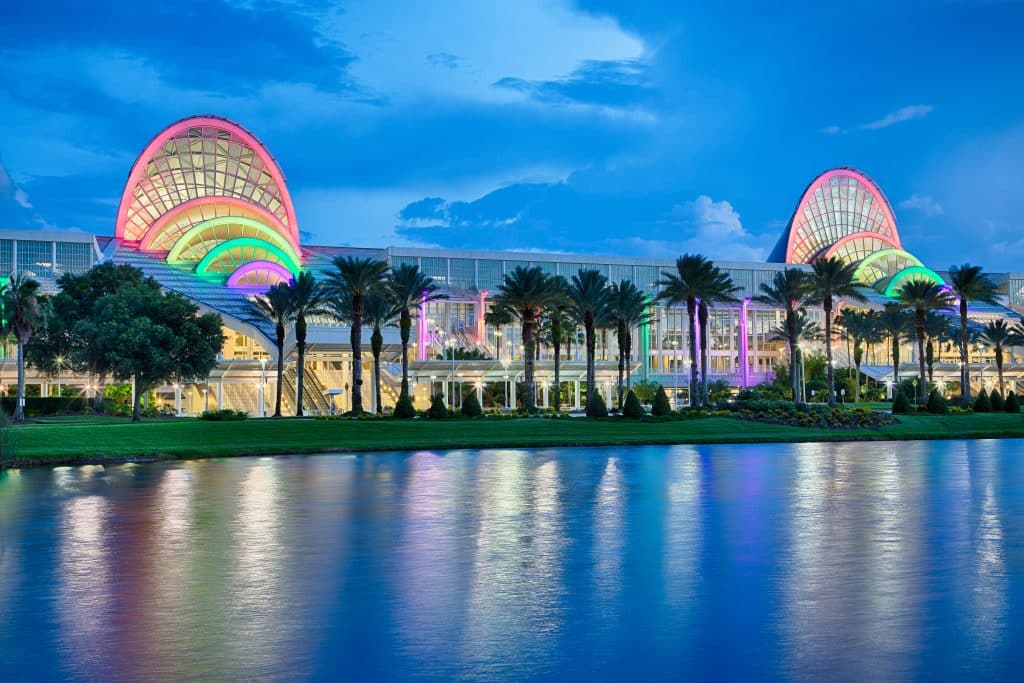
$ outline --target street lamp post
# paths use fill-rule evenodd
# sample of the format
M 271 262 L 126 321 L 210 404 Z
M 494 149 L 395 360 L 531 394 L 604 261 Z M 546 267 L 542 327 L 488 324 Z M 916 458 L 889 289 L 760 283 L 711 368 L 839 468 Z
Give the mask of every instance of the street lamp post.
M 57 356 L 55 359 L 56 363 L 57 383 L 57 392 L 58 398 L 62 397 L 61 371 L 61 367 L 64 360 L 62 356 Z
M 260 358 L 261 374 L 261 380 L 259 396 L 259 412 L 263 418 L 267 418 L 266 401 L 265 393 L 266 389 L 266 371 L 267 358 Z

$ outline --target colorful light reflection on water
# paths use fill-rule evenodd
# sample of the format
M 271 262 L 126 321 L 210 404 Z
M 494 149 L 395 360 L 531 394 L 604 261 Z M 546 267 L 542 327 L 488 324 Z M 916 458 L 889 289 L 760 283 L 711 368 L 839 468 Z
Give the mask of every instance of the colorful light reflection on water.
M 28 470 L 0 475 L 0 676 L 5 680 L 556 680 L 792 678 L 865 680 L 1020 677 L 1024 663 L 1024 444 L 1020 440 L 934 443 L 611 448 L 319 456 Z

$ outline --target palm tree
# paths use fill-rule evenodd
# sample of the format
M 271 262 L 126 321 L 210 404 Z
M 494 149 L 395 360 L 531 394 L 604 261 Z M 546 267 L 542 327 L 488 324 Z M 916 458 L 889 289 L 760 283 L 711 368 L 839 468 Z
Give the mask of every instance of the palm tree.
M 801 309 L 796 312 L 794 324 L 791 328 L 785 324 L 773 329 L 769 341 L 784 341 L 789 347 L 798 349 L 798 359 L 805 358 L 804 343 L 818 341 L 821 337 L 821 327 L 817 322 L 809 318 L 805 310 Z M 798 385 L 805 389 L 807 379 L 798 373 Z M 802 398 L 806 401 L 806 395 Z M 800 368 L 799 362 L 796 367 Z
M 3 293 L 3 299 L 7 320 L 17 342 L 18 349 L 17 362 L 17 396 L 13 420 L 18 423 L 25 420 L 24 406 L 25 400 L 25 348 L 39 319 L 39 283 L 25 274 L 15 273 L 11 277 L 7 286 Z
M 926 356 L 926 361 L 929 383 L 934 383 L 935 345 L 937 343 L 941 345 L 942 341 L 947 337 L 950 325 L 949 320 L 946 316 L 936 312 L 931 311 L 926 314 L 925 322 L 926 348 L 925 352 Z
M 595 329 L 606 324 L 609 317 L 609 291 L 607 285 L 607 278 L 595 269 L 581 269 L 572 278 L 568 291 L 574 316 L 582 321 L 586 338 L 587 415 L 593 415 L 594 397 L 597 393 L 595 365 L 595 350 L 596 342 Z
M 918 349 L 919 373 L 919 383 L 918 400 L 921 405 L 927 401 L 928 391 L 928 385 L 925 368 L 925 334 L 926 317 L 928 312 L 950 308 L 954 305 L 955 299 L 952 293 L 931 281 L 923 278 L 917 278 L 906 282 L 901 288 L 898 293 L 899 302 L 905 307 L 913 311 L 914 319 L 914 326 Z
M 382 328 L 393 324 L 400 315 L 400 310 L 393 299 L 385 292 L 375 292 L 366 297 L 364 308 L 364 321 L 372 326 L 371 343 L 371 350 L 374 366 L 375 403 L 377 415 L 383 413 L 381 385 L 381 369 L 380 362 L 383 346 Z
M 525 393 L 524 404 L 527 410 L 532 412 L 536 410 L 536 390 L 534 374 L 535 364 L 535 351 L 534 347 L 536 340 L 535 329 L 549 300 L 551 285 L 549 276 L 538 266 L 528 267 L 518 266 L 510 273 L 506 273 L 491 306 L 509 311 L 521 321 L 522 331 Z
M 881 335 L 878 328 L 877 316 L 871 312 L 854 309 L 846 309 L 835 322 L 845 330 L 847 337 L 853 342 L 853 358 L 856 370 L 855 377 L 855 402 L 859 402 L 860 397 L 861 375 L 860 370 L 864 355 L 865 346 L 881 341 Z
M 609 300 L 611 317 L 615 323 L 618 349 L 617 388 L 618 408 L 622 409 L 624 397 L 623 390 L 623 378 L 627 364 L 631 361 L 632 330 L 648 322 L 648 309 L 647 295 L 629 280 L 623 280 L 618 283 L 613 283 L 609 289 Z M 629 374 L 626 374 L 626 388 L 629 388 Z
M 899 374 L 900 358 L 900 342 L 909 339 L 913 323 L 911 318 L 901 305 L 895 302 L 885 303 L 884 309 L 876 314 L 876 321 L 878 325 L 879 332 L 890 339 L 891 357 L 893 368 L 893 382 L 895 386 L 900 380 Z
M 704 291 L 699 300 L 698 311 L 698 321 L 700 329 L 701 375 L 702 384 L 701 391 L 702 405 L 708 405 L 709 372 L 708 374 L 709 356 L 708 352 L 710 335 L 708 327 L 709 311 L 712 304 L 725 304 L 737 302 L 735 295 L 741 289 L 734 284 L 729 274 L 712 265 Z
M 448 298 L 445 294 L 439 292 L 439 285 L 430 277 L 422 273 L 416 264 L 404 264 L 392 269 L 387 281 L 387 287 L 399 311 L 399 327 L 402 352 L 402 368 L 401 395 L 408 396 L 409 391 L 408 374 L 408 350 L 411 334 L 412 310 L 419 311 L 420 307 L 428 302 Z
M 969 404 L 971 399 L 968 346 L 968 301 L 995 303 L 998 288 L 988 275 L 984 273 L 981 267 L 964 264 L 950 267 L 950 284 L 952 292 L 959 300 L 959 309 L 961 333 L 959 337 L 960 343 L 961 371 L 961 403 L 965 406 Z
M 836 402 L 834 370 L 832 352 L 832 319 L 835 299 L 839 298 L 861 302 L 866 300 L 859 290 L 854 278 L 857 263 L 847 264 L 840 258 L 834 256 L 827 258 L 818 258 L 812 264 L 812 272 L 808 280 L 808 296 L 813 303 L 822 305 L 824 316 L 824 335 L 826 355 L 826 367 L 828 390 L 828 403 L 833 406 Z
M 350 342 L 352 353 L 352 412 L 358 415 L 363 413 L 362 393 L 362 325 L 365 308 L 365 300 L 368 295 L 379 292 L 385 288 L 388 269 L 386 262 L 370 258 L 346 256 L 335 258 L 333 262 L 334 269 L 327 274 L 324 287 L 332 299 L 346 299 L 348 308 L 351 312 L 351 324 Z
M 488 311 L 485 314 L 485 323 L 490 326 L 495 330 L 495 359 L 500 361 L 501 357 L 502 328 L 513 323 L 516 316 L 509 309 L 503 306 L 497 305 L 492 301 Z
M 702 347 L 706 349 L 706 327 L 709 304 L 729 299 L 736 290 L 726 274 L 716 268 L 710 260 L 699 254 L 686 254 L 676 260 L 676 272 L 662 271 L 662 278 L 655 284 L 661 289 L 656 299 L 666 301 L 669 306 L 686 304 L 689 326 L 689 349 L 691 376 L 690 381 L 691 404 L 702 403 L 705 394 L 698 385 L 698 358 L 697 337 L 698 315 L 702 318 Z M 706 356 L 702 354 L 704 370 L 703 376 L 706 384 Z M 702 301 L 705 307 L 700 311 Z
M 554 359 L 554 409 L 559 412 L 561 405 L 561 384 L 560 380 L 561 358 L 561 344 L 565 337 L 564 323 L 567 311 L 571 303 L 568 292 L 569 284 L 563 276 L 555 276 L 550 278 L 549 285 L 549 294 L 546 307 L 551 342 Z
M 289 312 L 294 322 L 296 341 L 297 360 L 296 417 L 303 417 L 304 367 L 307 333 L 307 317 L 329 313 L 326 308 L 327 296 L 323 287 L 309 271 L 303 271 L 288 286 Z
M 797 321 L 799 312 L 804 310 L 808 304 L 808 273 L 798 268 L 788 268 L 776 273 L 771 284 L 761 283 L 760 288 L 761 294 L 754 297 L 754 301 L 785 311 L 786 340 L 789 348 L 791 392 L 793 401 L 797 402 L 799 394 L 797 359 L 797 346 L 794 342 L 798 337 Z
M 275 408 L 273 417 L 281 417 L 282 390 L 284 366 L 284 346 L 287 333 L 287 327 L 292 323 L 290 287 L 285 283 L 279 283 L 270 288 L 266 293 L 255 298 L 252 303 L 252 317 L 269 320 L 275 327 L 275 339 L 277 374 Z
M 1004 320 L 1000 319 L 986 325 L 979 336 L 979 342 L 993 349 L 996 363 L 1000 393 L 1005 397 L 1005 387 L 1003 375 L 1003 353 L 1005 349 L 1021 344 L 1023 340 L 1018 336 L 1018 332 Z

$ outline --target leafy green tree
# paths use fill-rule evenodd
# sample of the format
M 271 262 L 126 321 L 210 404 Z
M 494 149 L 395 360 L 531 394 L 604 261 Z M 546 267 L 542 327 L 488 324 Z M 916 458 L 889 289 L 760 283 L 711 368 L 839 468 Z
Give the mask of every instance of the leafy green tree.
M 809 303 L 808 284 L 808 274 L 799 268 L 787 268 L 780 272 L 776 273 L 771 284 L 761 283 L 760 288 L 761 294 L 755 297 L 753 301 L 786 311 L 784 323 L 786 331 L 785 335 L 789 352 L 789 368 L 791 395 L 793 402 L 797 401 L 800 393 L 798 380 L 799 372 L 797 355 L 799 334 L 797 329 L 798 321 L 798 312 L 804 310 Z
M 444 401 L 443 396 L 439 394 L 436 394 L 432 396 L 430 407 L 427 412 L 427 417 L 430 419 L 444 419 L 448 417 L 448 410 Z
M 937 388 L 932 388 L 929 394 L 926 406 L 927 411 L 932 414 L 944 414 L 948 413 L 948 409 L 946 401 L 939 392 Z
M 587 407 L 587 417 L 591 418 L 598 417 L 608 417 L 608 411 L 607 406 L 601 393 L 595 388 L 589 395 Z
M 268 319 L 275 326 L 275 340 L 277 373 L 275 409 L 272 417 L 281 417 L 281 411 L 284 365 L 284 347 L 287 334 L 287 328 L 292 324 L 290 290 L 287 283 L 278 283 L 272 287 L 264 294 L 255 298 L 252 302 L 253 311 L 251 317 Z
M 495 331 L 495 360 L 501 360 L 502 329 L 515 321 L 516 317 L 511 310 L 495 301 L 493 301 L 485 315 L 485 324 L 492 327 Z
M 482 415 L 483 411 L 474 391 L 470 391 L 463 399 L 460 409 L 461 413 L 467 417 L 478 417 Z
M 39 282 L 22 273 L 13 273 L 5 289 L 1 290 L 7 323 L 17 342 L 17 395 L 13 421 L 22 422 L 25 418 L 24 408 L 25 400 L 25 351 L 31 337 L 39 322 Z
M 47 313 L 44 323 L 32 337 L 26 349 L 28 362 L 44 372 L 54 374 L 58 364 L 74 371 L 86 371 L 94 376 L 101 388 L 94 396 L 94 409 L 99 410 L 102 406 L 104 380 L 113 370 L 105 361 L 107 356 L 98 339 L 82 333 L 82 327 L 94 313 L 95 304 L 103 297 L 116 292 L 122 286 L 139 286 L 143 281 L 142 270 L 126 264 L 118 265 L 108 261 L 98 265 L 81 274 L 63 274 L 57 281 L 60 292 L 48 298 Z
M 631 360 L 632 340 L 632 330 L 646 324 L 649 318 L 647 310 L 648 306 L 647 296 L 629 280 L 624 280 L 611 284 L 608 295 L 610 315 L 615 325 L 618 350 L 617 389 L 617 399 L 620 410 L 624 409 L 623 402 L 623 378 L 626 373 L 626 388 L 629 388 L 629 373 L 624 372 Z
M 980 266 L 973 266 L 969 264 L 951 267 L 949 280 L 952 292 L 958 300 L 960 321 L 959 345 L 961 361 L 961 404 L 965 406 L 969 404 L 971 396 L 969 362 L 968 302 L 996 303 L 998 287 Z
M 990 405 L 993 412 L 1002 412 L 1005 404 L 1002 395 L 998 389 L 994 389 L 989 396 Z
M 912 407 L 909 399 L 904 391 L 900 387 L 896 392 L 892 406 L 892 414 L 906 414 L 912 412 Z
M 791 325 L 785 323 L 774 329 L 770 337 L 770 341 L 782 341 L 791 349 L 795 349 L 797 353 L 792 359 L 794 365 L 797 384 L 796 394 L 793 400 L 799 400 L 802 393 L 800 383 L 807 383 L 809 378 L 815 378 L 816 370 L 813 355 L 809 362 L 805 353 L 804 342 L 813 342 L 821 339 L 821 329 L 819 324 L 808 316 L 806 310 L 800 309 L 795 312 Z M 806 372 L 807 377 L 801 377 L 802 372 Z M 790 375 L 794 375 L 794 369 L 790 369 Z M 822 357 L 822 370 L 824 365 L 824 361 Z M 805 363 L 800 363 L 803 358 Z
M 1024 338 L 1019 337 L 1015 329 L 1004 320 L 1000 319 L 986 324 L 978 338 L 981 343 L 993 350 L 997 369 L 999 388 L 1000 392 L 1005 391 L 1005 386 L 1003 373 L 1004 359 L 1004 350 L 1024 343 Z
M 1004 412 L 1016 414 L 1020 412 L 1020 407 L 1019 400 L 1015 392 L 1011 391 L 1010 390 L 1004 403 Z
M 386 288 L 388 268 L 386 263 L 375 259 L 346 256 L 333 259 L 333 270 L 327 274 L 324 284 L 327 295 L 334 299 L 345 299 L 349 303 L 345 304 L 351 312 L 351 324 L 350 342 L 352 353 L 352 411 L 357 414 L 364 413 L 362 399 L 362 326 L 366 296 L 378 292 Z
M 634 392 L 642 403 L 652 403 L 657 392 L 658 387 L 649 381 L 640 381 L 632 387 Z
M 663 386 L 659 385 L 652 405 L 652 415 L 659 417 L 669 415 L 671 412 L 671 406 L 666 392 Z
M 862 302 L 866 300 L 855 282 L 856 263 L 847 264 L 837 256 L 827 258 L 818 258 L 812 264 L 812 270 L 807 281 L 808 297 L 811 303 L 821 304 L 824 314 L 824 332 L 828 396 L 828 405 L 835 405 L 836 401 L 835 380 L 832 350 L 832 328 L 835 299 Z
M 900 303 L 912 311 L 914 316 L 914 326 L 918 349 L 919 371 L 919 403 L 924 405 L 927 401 L 928 384 L 925 367 L 925 328 L 928 311 L 936 311 L 950 308 L 954 303 L 954 298 L 947 290 L 926 279 L 921 278 L 908 281 L 900 289 L 898 293 Z
M 506 273 L 502 283 L 499 287 L 492 306 L 500 310 L 504 309 L 520 320 L 523 344 L 524 382 L 523 403 L 526 410 L 532 412 L 536 410 L 535 355 L 536 335 L 536 328 L 540 323 L 542 315 L 550 300 L 552 287 L 550 277 L 538 266 L 528 267 L 518 266 L 510 273 Z
M 439 292 L 440 287 L 432 278 L 422 273 L 417 265 L 403 264 L 392 269 L 387 279 L 386 285 L 399 311 L 399 328 L 402 351 L 402 375 L 400 395 L 409 395 L 408 368 L 408 350 L 411 336 L 412 312 L 419 311 L 421 306 L 429 302 L 446 299 L 447 295 Z M 411 407 L 411 396 L 409 403 Z
M 974 402 L 973 407 L 974 412 L 982 413 L 983 412 L 991 412 L 991 403 L 988 395 L 985 389 L 983 387 L 977 395 Z
M 581 269 L 572 278 L 568 291 L 574 316 L 582 321 L 586 339 L 587 416 L 597 416 L 603 406 L 606 415 L 607 409 L 596 386 L 595 355 L 596 338 L 595 333 L 596 328 L 606 323 L 611 317 L 607 278 L 595 269 Z
M 625 401 L 622 410 L 623 417 L 634 419 L 639 419 L 645 416 L 645 413 L 641 404 L 635 393 L 631 389 L 627 393 Z
M 95 338 L 99 348 L 104 350 L 104 363 L 111 368 L 113 377 L 119 381 L 135 380 L 134 421 L 140 420 L 140 397 L 154 387 L 174 381 L 186 383 L 206 377 L 217 364 L 217 357 L 223 346 L 222 319 L 216 314 L 199 315 L 197 306 L 176 292 L 163 292 L 154 280 L 147 279 L 138 285 L 124 285 L 96 302 L 94 313 L 83 325 L 82 333 Z

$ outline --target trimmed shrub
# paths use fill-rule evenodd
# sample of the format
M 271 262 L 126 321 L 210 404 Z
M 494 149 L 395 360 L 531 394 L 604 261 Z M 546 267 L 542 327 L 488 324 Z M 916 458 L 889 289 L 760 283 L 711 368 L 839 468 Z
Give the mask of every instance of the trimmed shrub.
M 901 387 L 897 392 L 893 400 L 892 409 L 892 414 L 908 414 L 914 411 L 906 394 Z
M 659 385 L 654 397 L 651 414 L 658 417 L 668 416 L 671 412 L 671 406 L 666 392 L 663 386 Z
M 400 419 L 410 419 L 416 417 L 416 411 L 411 398 L 407 392 L 400 395 L 393 412 L 393 416 Z
M 639 419 L 645 416 L 645 412 L 639 400 L 632 390 L 628 392 L 624 403 L 622 412 L 624 417 L 634 419 Z
M 1003 412 L 1005 403 L 1000 391 L 997 389 L 992 391 L 989 398 L 992 412 Z
M 220 410 L 205 411 L 198 416 L 200 420 L 213 421 L 240 421 L 248 419 L 249 415 L 244 411 L 228 409 L 218 409 Z
M 591 393 L 587 402 L 586 409 L 586 413 L 587 417 L 608 417 L 608 411 L 604 400 L 599 391 L 594 390 Z
M 474 418 L 481 416 L 483 412 L 482 408 L 477 398 L 475 391 L 469 391 L 467 395 L 464 398 L 460 409 L 463 416 Z
M 1008 413 L 1013 413 L 1015 414 L 1020 412 L 1020 407 L 1017 395 L 1011 390 L 1007 395 L 1004 405 L 1004 411 Z
M 926 407 L 928 413 L 937 414 L 948 414 L 948 409 L 947 402 L 937 389 L 933 388 L 929 394 Z
M 431 400 L 431 404 L 427 412 L 427 417 L 430 419 L 444 419 L 448 417 L 448 411 L 442 395 L 436 393 Z
M 973 407 L 974 412 L 991 412 L 991 403 L 987 392 L 983 389 L 980 390 L 974 402 Z

